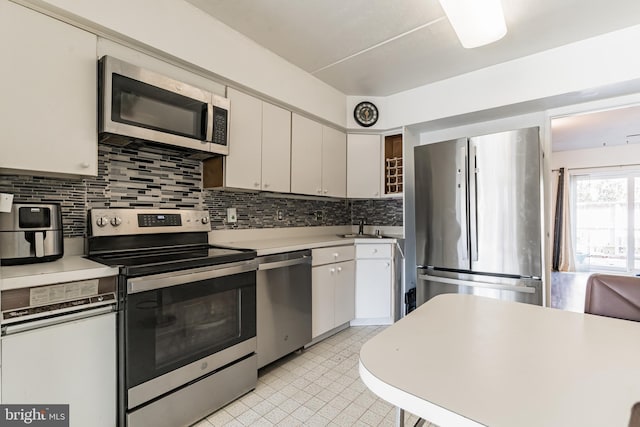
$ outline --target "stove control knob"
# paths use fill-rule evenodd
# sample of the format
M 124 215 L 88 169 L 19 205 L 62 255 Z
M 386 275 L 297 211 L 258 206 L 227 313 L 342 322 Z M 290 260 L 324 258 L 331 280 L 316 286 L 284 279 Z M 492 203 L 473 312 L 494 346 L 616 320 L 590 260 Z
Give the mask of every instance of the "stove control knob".
M 97 217 L 96 224 L 100 227 L 104 227 L 109 224 L 109 219 L 106 217 L 99 217 L 98 219 Z
M 122 222 L 122 219 L 119 217 L 115 217 L 111 219 L 111 225 L 115 227 L 119 226 Z
M 202 217 L 201 220 L 202 224 L 208 224 L 209 222 L 209 218 L 207 217 Z

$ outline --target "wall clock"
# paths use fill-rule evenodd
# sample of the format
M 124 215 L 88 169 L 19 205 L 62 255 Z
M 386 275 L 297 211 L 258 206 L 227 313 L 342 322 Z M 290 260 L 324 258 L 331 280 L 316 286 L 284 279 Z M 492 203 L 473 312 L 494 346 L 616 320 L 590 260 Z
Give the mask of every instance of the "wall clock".
M 373 103 L 366 101 L 357 104 L 354 110 L 354 118 L 356 122 L 360 125 L 364 127 L 369 127 L 374 125 L 377 121 L 379 116 L 377 107 Z

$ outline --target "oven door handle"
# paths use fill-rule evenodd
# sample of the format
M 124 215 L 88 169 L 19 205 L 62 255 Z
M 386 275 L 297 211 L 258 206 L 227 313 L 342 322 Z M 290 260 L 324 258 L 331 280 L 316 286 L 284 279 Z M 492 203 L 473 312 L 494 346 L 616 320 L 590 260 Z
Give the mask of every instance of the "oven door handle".
M 129 279 L 127 282 L 127 293 L 130 294 L 153 290 L 205 280 L 227 276 L 253 271 L 257 270 L 257 260 L 251 260 L 221 265 L 161 274 Z
M 259 265 L 258 270 L 260 271 L 293 266 L 303 264 L 311 264 L 311 256 L 303 256 L 303 257 L 295 259 L 282 261 L 278 261 L 269 263 L 264 263 Z

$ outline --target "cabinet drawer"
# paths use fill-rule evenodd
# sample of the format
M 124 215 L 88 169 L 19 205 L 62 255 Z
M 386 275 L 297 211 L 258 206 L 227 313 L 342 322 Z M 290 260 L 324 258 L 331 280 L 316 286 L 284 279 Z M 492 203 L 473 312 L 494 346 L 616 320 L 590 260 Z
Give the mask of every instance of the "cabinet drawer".
M 358 259 L 369 258 L 391 258 L 391 244 L 356 244 L 356 256 Z
M 355 252 L 353 244 L 348 246 L 340 246 L 312 249 L 312 266 L 327 264 L 329 263 L 346 261 L 354 259 Z

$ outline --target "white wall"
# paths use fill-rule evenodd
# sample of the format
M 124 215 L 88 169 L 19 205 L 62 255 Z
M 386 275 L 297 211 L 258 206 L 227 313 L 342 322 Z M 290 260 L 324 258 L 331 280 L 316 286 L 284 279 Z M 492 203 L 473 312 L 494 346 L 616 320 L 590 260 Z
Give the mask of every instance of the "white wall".
M 43 10 L 97 33 L 130 40 L 134 43 L 148 46 L 170 56 L 209 71 L 240 86 L 244 86 L 300 110 L 340 126 L 345 127 L 346 96 L 340 92 L 267 50 L 186 2 L 178 0 L 81 0 L 18 0 L 18 2 Z
M 577 150 L 571 150 L 552 153 L 552 169 L 558 169 L 562 167 L 569 169 L 609 167 L 635 165 L 640 165 L 640 145 L 621 145 L 619 146 L 614 146 Z
M 474 136 L 536 126 L 540 127 L 543 140 L 543 150 L 546 145 L 544 139 L 544 134 L 547 124 L 547 118 L 544 112 L 540 112 L 530 114 L 510 117 L 493 120 L 444 129 L 440 129 L 431 131 L 427 130 L 420 133 L 420 145 L 422 145 L 456 138 Z
M 577 150 L 559 151 L 550 153 L 552 170 L 562 167 L 569 169 L 635 165 L 640 165 L 640 145 L 627 145 L 611 146 Z M 552 125 L 553 119 L 575 115 L 640 105 L 640 94 L 629 95 L 580 104 L 549 110 L 547 114 Z
M 384 99 L 385 114 L 380 120 L 385 129 L 428 122 L 445 118 L 573 93 L 573 96 L 588 98 L 594 94 L 591 90 L 640 78 L 640 55 L 636 54 L 640 36 L 640 25 L 625 29 L 542 52 L 392 95 Z M 355 100 L 364 97 L 348 97 L 348 108 L 355 104 Z M 358 126 L 351 120 L 347 119 L 348 126 Z

